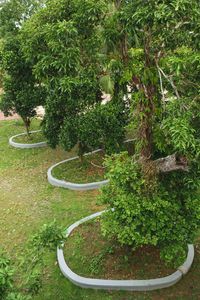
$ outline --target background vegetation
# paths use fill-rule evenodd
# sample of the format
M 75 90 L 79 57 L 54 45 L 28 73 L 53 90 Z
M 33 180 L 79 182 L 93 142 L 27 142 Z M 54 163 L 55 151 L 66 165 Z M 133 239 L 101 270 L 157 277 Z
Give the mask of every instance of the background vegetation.
M 8 139 L 11 134 L 16 134 L 22 131 L 23 125 L 21 121 L 0 121 L 0 135 L 1 139 L 0 150 L 1 154 L 0 173 L 0 178 L 1 182 L 0 189 L 0 224 L 1 228 L 0 243 L 6 252 L 6 256 L 10 258 L 12 268 L 16 269 L 14 278 L 18 286 L 26 272 L 20 270 L 18 263 L 19 258 L 24 256 L 26 247 L 29 239 L 40 230 L 43 224 L 49 224 L 55 219 L 64 228 L 83 217 L 104 209 L 98 204 L 98 191 L 77 192 L 51 186 L 47 184 L 46 177 L 46 170 L 56 161 L 60 161 L 75 154 L 73 152 L 65 153 L 61 149 L 53 150 L 48 148 L 28 150 L 14 149 L 8 145 Z M 109 292 L 89 290 L 82 289 L 75 286 L 62 275 L 56 262 L 56 252 L 54 251 L 45 257 L 45 267 L 43 275 L 43 287 L 39 294 L 31 298 L 35 300 L 50 300 L 54 299 L 63 300 L 67 299 L 74 300 L 80 299 L 83 300 L 103 299 L 108 300 L 131 300 L 135 299 L 139 300 L 148 299 L 198 299 L 200 292 L 200 288 L 199 284 L 200 278 L 199 270 L 200 266 L 200 253 L 199 255 L 200 240 L 198 235 L 195 258 L 192 268 L 188 275 L 175 286 L 167 289 L 158 291 L 145 293 L 123 292 Z M 80 243 L 77 249 L 77 255 L 81 260 L 82 254 L 82 248 Z M 38 124 L 34 122 L 32 129 L 37 129 Z M 79 261 L 75 261 L 79 270 Z

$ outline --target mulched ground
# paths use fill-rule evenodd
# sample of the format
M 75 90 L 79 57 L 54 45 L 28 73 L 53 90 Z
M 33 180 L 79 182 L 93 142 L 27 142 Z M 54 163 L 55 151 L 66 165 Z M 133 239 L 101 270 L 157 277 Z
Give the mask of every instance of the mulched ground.
M 3 113 L 3 112 L 0 111 L 0 121 L 5 120 L 10 120 L 19 119 L 19 116 L 16 114 L 12 115 L 14 116 L 5 117 Z

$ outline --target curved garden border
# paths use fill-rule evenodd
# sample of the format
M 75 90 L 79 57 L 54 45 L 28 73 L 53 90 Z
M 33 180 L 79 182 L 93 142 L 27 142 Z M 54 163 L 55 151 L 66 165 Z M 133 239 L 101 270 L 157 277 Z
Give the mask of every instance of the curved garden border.
M 59 165 L 64 163 L 67 162 L 78 159 L 79 157 L 77 156 L 75 157 L 74 157 L 67 159 L 55 164 L 48 169 L 47 174 L 48 182 L 52 185 L 58 187 L 66 188 L 72 190 L 76 190 L 83 191 L 97 189 L 101 188 L 104 185 L 108 184 L 110 180 L 106 180 L 95 182 L 81 184 L 69 182 L 55 178 L 52 174 L 52 170 Z M 102 149 L 97 149 L 97 150 L 84 154 L 84 156 L 92 155 L 93 154 L 102 151 Z M 127 140 L 123 143 L 127 143 L 133 141 L 133 139 L 128 139 L 130 140 Z
M 9 144 L 14 147 L 16 148 L 27 149 L 35 148 L 46 147 L 48 143 L 44 142 L 26 144 L 14 142 L 13 139 L 20 136 L 26 135 L 26 133 L 22 133 L 11 137 L 9 140 Z M 34 133 L 40 132 L 42 130 L 38 130 L 34 131 L 30 131 L 31 134 Z
M 54 165 L 48 169 L 47 174 L 48 181 L 51 185 L 59 187 L 67 188 L 73 190 L 79 190 L 83 191 L 84 190 L 88 190 L 97 189 L 106 184 L 110 181 L 107 180 L 103 180 L 103 181 L 89 183 L 81 184 L 76 183 L 68 182 L 64 180 L 60 180 L 56 178 L 52 175 L 52 170 L 57 166 L 66 162 L 67 162 L 78 159 L 79 157 L 77 156 L 75 157 L 73 157 L 60 162 Z M 86 156 L 103 151 L 100 149 L 93 151 L 85 154 L 84 156 Z
M 176 272 L 168 276 L 160 278 L 145 280 L 110 280 L 87 278 L 78 275 L 71 270 L 68 266 L 64 258 L 63 248 L 57 248 L 57 257 L 59 266 L 61 271 L 63 275 L 76 285 L 77 285 L 83 288 L 99 289 L 110 290 L 118 290 L 141 291 L 147 291 L 165 288 L 171 286 L 175 284 L 188 272 L 192 265 L 194 257 L 194 249 L 193 245 L 188 245 L 188 253 L 187 258 L 184 264 L 178 268 Z M 74 229 L 83 223 L 87 221 L 97 217 L 104 213 L 106 211 L 101 211 L 101 212 L 93 214 L 89 216 L 78 221 L 70 226 L 67 230 L 66 236 L 68 237 Z

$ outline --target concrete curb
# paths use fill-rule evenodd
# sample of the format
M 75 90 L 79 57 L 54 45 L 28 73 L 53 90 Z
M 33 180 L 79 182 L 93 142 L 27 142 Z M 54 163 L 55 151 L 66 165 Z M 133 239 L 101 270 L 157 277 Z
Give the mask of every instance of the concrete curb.
M 21 136 L 26 135 L 26 133 L 22 133 L 11 137 L 9 140 L 9 144 L 14 147 L 16 148 L 27 149 L 35 148 L 46 147 L 47 145 L 47 143 L 46 142 L 42 142 L 29 144 L 18 143 L 13 141 L 14 138 Z M 34 133 L 40 132 L 42 130 L 38 130 L 34 131 L 30 131 L 31 134 Z
M 66 180 L 60 180 L 52 176 L 52 170 L 57 166 L 66 162 L 67 162 L 78 159 L 79 157 L 77 156 L 75 157 L 73 157 L 60 162 L 54 165 L 48 169 L 47 174 L 48 182 L 52 185 L 58 187 L 67 188 L 73 190 L 78 190 L 82 191 L 87 190 L 97 189 L 106 184 L 110 181 L 107 180 L 105 180 L 98 182 L 96 182 L 81 184 L 74 183 L 65 181 Z M 97 153 L 101 151 L 101 149 L 99 149 L 85 154 L 84 156 L 93 155 L 91 154 Z
M 70 161 L 75 160 L 79 158 L 77 155 L 76 157 L 70 158 L 62 161 L 52 166 L 48 169 L 47 174 L 48 182 L 53 186 L 65 188 L 72 190 L 84 191 L 89 190 L 98 189 L 105 185 L 109 183 L 109 180 L 104 180 L 102 181 L 89 183 L 81 184 L 69 182 L 55 178 L 52 174 L 52 170 L 59 165 Z M 97 150 L 84 154 L 84 156 L 92 155 L 93 154 L 102 151 L 101 149 L 97 149 Z M 128 143 L 133 141 L 133 139 L 128 139 L 130 140 L 127 140 L 123 143 Z
M 107 280 L 88 278 L 83 277 L 78 275 L 71 270 L 68 266 L 64 258 L 64 254 L 62 248 L 57 248 L 57 257 L 59 266 L 61 271 L 64 276 L 70 280 L 74 284 L 83 288 L 99 289 L 108 290 L 117 290 L 140 291 L 147 291 L 160 289 L 169 287 L 175 284 L 188 272 L 192 265 L 194 257 L 194 249 L 193 245 L 188 245 L 188 253 L 187 258 L 184 264 L 178 268 L 178 270 L 172 274 L 168 276 L 160 278 L 145 280 Z M 99 216 L 106 211 L 101 211 L 101 212 L 93 214 L 89 216 L 78 221 L 70 226 L 67 230 L 66 236 L 68 237 L 73 230 L 81 224 L 87 221 L 95 218 Z

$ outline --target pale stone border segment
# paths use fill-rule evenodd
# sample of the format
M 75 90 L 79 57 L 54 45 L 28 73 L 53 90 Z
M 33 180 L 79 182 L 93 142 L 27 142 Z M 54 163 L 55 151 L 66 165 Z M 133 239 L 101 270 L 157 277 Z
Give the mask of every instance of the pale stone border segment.
M 59 165 L 70 161 L 75 160 L 79 158 L 80 157 L 76 156 L 62 161 L 56 164 L 55 164 L 48 169 L 47 174 L 48 182 L 52 185 L 58 187 L 66 188 L 71 190 L 75 190 L 84 191 L 89 190 L 98 189 L 105 185 L 109 183 L 109 180 L 105 180 L 97 182 L 93 182 L 89 183 L 81 184 L 69 182 L 55 178 L 52 174 L 52 170 Z M 94 154 L 102 151 L 102 149 L 97 149 L 97 150 L 84 154 L 84 156 L 86 156 Z M 133 139 L 128 139 L 130 140 L 127 140 L 123 143 L 128 143 L 133 141 Z
M 61 271 L 64 276 L 70 280 L 74 284 L 83 288 L 99 289 L 108 290 L 117 290 L 140 291 L 147 291 L 160 289 L 169 287 L 177 283 L 188 272 L 192 265 L 194 257 L 194 249 L 193 245 L 188 245 L 188 253 L 187 258 L 184 264 L 178 268 L 178 270 L 172 274 L 168 276 L 160 278 L 145 280 L 109 280 L 88 278 L 80 276 L 73 272 L 68 266 L 65 260 L 63 251 L 62 247 L 57 249 L 57 257 L 59 266 Z M 81 224 L 97 217 L 101 216 L 105 211 L 101 211 L 101 212 L 93 214 L 89 216 L 78 221 L 69 227 L 66 234 L 67 238 L 71 233 L 71 232 Z
M 84 190 L 88 190 L 97 189 L 106 184 L 110 181 L 107 180 L 103 180 L 103 181 L 89 183 L 81 184 L 76 183 L 68 182 L 64 180 L 60 180 L 56 178 L 52 175 L 52 170 L 59 165 L 70 161 L 75 160 L 79 158 L 78 156 L 74 157 L 73 157 L 60 162 L 54 165 L 48 169 L 47 174 L 48 182 L 52 185 L 58 187 L 67 188 L 73 190 L 79 190 L 83 191 Z M 99 149 L 85 154 L 84 156 L 86 156 L 94 154 L 99 152 L 103 150 Z
M 35 148 L 46 147 L 48 143 L 44 142 L 26 144 L 14 142 L 14 139 L 17 137 L 21 136 L 26 135 L 26 133 L 22 133 L 11 137 L 9 140 L 9 144 L 14 147 L 16 148 L 27 149 Z M 41 132 L 41 130 L 37 130 L 35 131 L 30 131 L 30 134 L 35 134 L 33 133 Z

